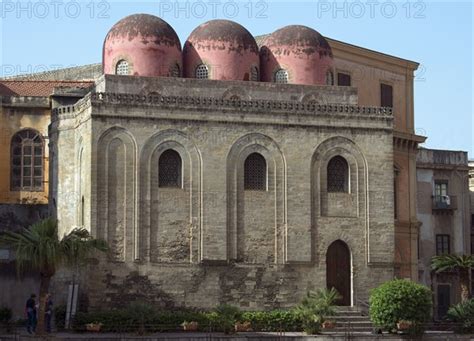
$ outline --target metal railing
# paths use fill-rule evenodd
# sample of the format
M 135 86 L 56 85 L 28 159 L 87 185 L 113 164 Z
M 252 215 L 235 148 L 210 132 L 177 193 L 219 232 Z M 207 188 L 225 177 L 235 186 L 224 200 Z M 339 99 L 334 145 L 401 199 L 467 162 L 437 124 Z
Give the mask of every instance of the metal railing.
M 435 195 L 434 197 L 433 195 L 432 208 L 435 210 L 456 210 L 457 208 L 457 197 L 453 195 Z

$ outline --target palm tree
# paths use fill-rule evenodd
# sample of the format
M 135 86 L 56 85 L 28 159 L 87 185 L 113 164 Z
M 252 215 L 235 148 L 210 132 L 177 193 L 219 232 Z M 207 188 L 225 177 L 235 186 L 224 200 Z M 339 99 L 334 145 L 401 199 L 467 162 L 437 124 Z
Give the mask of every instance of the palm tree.
M 13 249 L 15 253 L 17 270 L 19 274 L 26 269 L 37 271 L 40 275 L 39 303 L 37 334 L 44 334 L 45 330 L 44 320 L 47 294 L 49 290 L 50 282 L 56 271 L 61 266 L 69 266 L 76 265 L 85 261 L 93 250 L 106 251 L 107 247 L 106 243 L 101 240 L 93 239 L 85 228 L 76 228 L 64 236 L 60 239 L 58 233 L 58 226 L 56 221 L 52 219 L 46 219 L 18 232 L 5 231 L 0 234 L 0 244 L 3 244 Z
M 470 296 L 470 291 L 469 274 L 470 270 L 474 269 L 474 255 L 452 255 L 446 254 L 444 255 L 435 256 L 432 258 L 431 265 L 432 269 L 437 273 L 448 271 L 457 271 L 459 276 L 460 283 L 461 289 L 461 298 L 462 302 L 468 301 Z

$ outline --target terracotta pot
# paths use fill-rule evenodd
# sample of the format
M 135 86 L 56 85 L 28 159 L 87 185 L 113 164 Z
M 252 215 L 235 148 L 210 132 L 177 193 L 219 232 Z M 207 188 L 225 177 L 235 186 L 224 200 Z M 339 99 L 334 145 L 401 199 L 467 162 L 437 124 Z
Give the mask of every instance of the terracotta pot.
M 193 332 L 198 330 L 198 322 L 192 321 L 190 322 L 184 322 L 182 325 L 184 331 L 193 331 Z
M 336 324 L 335 321 L 327 320 L 322 323 L 322 328 L 325 329 L 334 329 Z
M 247 321 L 242 323 L 237 322 L 234 327 L 236 332 L 248 332 L 252 331 L 251 327 L 251 323 Z
M 408 321 L 399 321 L 397 324 L 397 329 L 400 330 L 406 330 L 412 327 L 412 322 Z
M 101 323 L 88 323 L 90 324 L 86 324 L 86 330 L 92 332 L 100 332 L 101 328 L 103 324 Z

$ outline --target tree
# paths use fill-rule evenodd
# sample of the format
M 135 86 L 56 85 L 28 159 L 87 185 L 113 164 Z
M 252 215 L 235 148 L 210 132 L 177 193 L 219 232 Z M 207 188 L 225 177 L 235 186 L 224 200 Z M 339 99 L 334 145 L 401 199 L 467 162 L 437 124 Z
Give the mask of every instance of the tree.
M 474 255 L 452 255 L 446 254 L 444 255 L 434 256 L 431 261 L 431 266 L 433 270 L 437 273 L 448 271 L 455 271 L 458 273 L 460 282 L 461 290 L 461 298 L 462 302 L 468 301 L 470 296 L 470 291 L 469 274 L 470 270 L 474 269 Z
M 93 239 L 87 230 L 83 228 L 76 228 L 59 239 L 57 221 L 50 219 L 46 219 L 33 225 L 29 228 L 25 228 L 18 232 L 9 231 L 5 231 L 0 234 L 0 244 L 3 244 L 13 249 L 15 253 L 17 270 L 20 273 L 27 269 L 40 272 L 39 304 L 37 334 L 45 334 L 45 326 L 44 321 L 46 302 L 46 298 L 49 288 L 51 279 L 61 266 L 69 266 L 76 265 L 85 261 L 93 250 L 106 251 L 107 247 L 105 242 L 97 239 Z

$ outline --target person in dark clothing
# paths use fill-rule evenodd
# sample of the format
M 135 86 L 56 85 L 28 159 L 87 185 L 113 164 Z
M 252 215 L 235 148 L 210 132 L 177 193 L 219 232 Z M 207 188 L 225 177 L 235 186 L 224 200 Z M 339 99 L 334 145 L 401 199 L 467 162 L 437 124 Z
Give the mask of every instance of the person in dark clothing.
M 51 295 L 52 294 L 48 293 L 46 298 L 45 315 L 45 321 L 46 331 L 47 333 L 51 333 L 51 322 L 53 310 L 53 304 L 52 300 Z
M 36 302 L 35 300 L 36 296 L 35 294 L 31 294 L 30 298 L 26 301 L 26 307 L 25 307 L 27 318 L 27 332 L 31 335 L 34 331 L 35 333 L 36 325 Z

